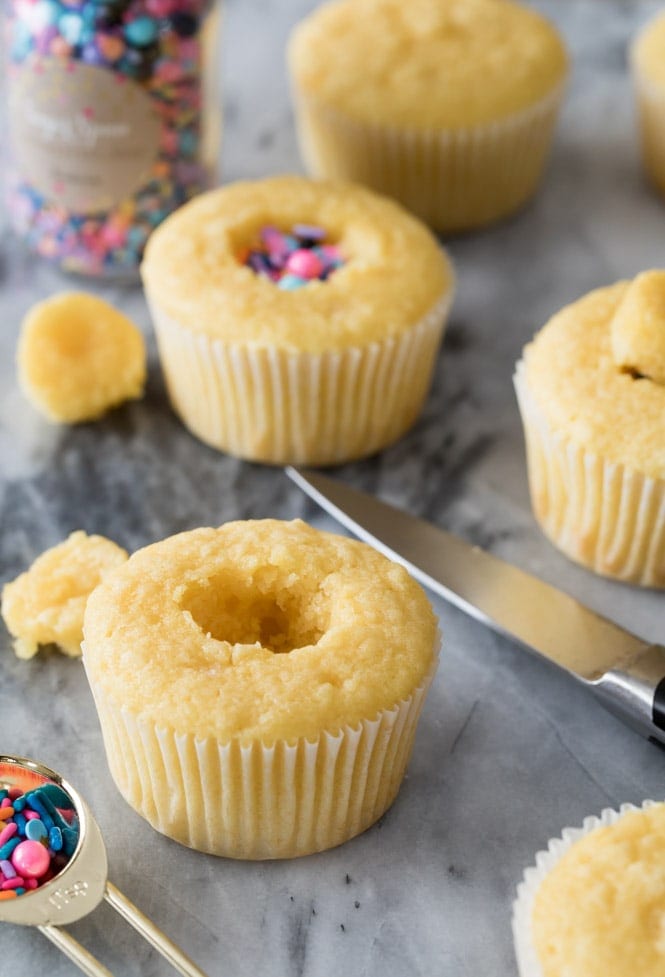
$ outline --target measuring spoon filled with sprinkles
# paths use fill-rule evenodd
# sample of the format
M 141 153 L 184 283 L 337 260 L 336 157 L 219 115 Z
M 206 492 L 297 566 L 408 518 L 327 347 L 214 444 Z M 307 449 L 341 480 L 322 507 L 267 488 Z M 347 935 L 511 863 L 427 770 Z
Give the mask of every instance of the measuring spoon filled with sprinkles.
M 18 756 L 0 755 L 0 922 L 35 926 L 89 977 L 113 977 L 112 973 L 62 927 L 83 918 L 105 900 L 185 977 L 207 977 L 191 960 L 108 880 L 106 850 L 100 830 L 84 800 L 60 774 L 33 760 Z

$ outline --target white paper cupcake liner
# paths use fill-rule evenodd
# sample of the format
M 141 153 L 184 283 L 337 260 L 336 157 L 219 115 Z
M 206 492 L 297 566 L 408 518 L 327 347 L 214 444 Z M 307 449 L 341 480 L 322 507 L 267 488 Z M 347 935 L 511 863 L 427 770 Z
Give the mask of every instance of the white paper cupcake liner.
M 460 129 L 409 129 L 357 121 L 310 96 L 296 90 L 294 96 L 301 154 L 311 176 L 358 181 L 398 200 L 415 214 L 441 232 L 461 231 L 494 221 L 519 208 L 536 191 L 550 148 L 564 88 L 561 84 L 543 99 L 527 109 L 497 122 Z
M 399 789 L 412 750 L 418 719 L 436 669 L 436 660 L 427 676 L 409 697 L 354 726 L 345 726 L 334 732 L 323 731 L 316 740 L 278 741 L 269 747 L 257 742 L 241 746 L 236 739 L 225 743 L 161 728 L 113 702 L 98 687 L 93 689 L 111 775 L 125 800 L 158 831 L 187 846 L 217 855 L 247 859 L 269 859 L 295 857 L 334 847 L 367 829 L 389 808 Z
M 400 437 L 416 420 L 428 391 L 451 300 L 450 291 L 416 324 L 399 335 L 365 346 L 318 353 L 288 351 L 231 344 L 184 328 L 162 312 L 154 299 L 150 304 L 163 368 L 172 405 L 188 428 L 206 443 L 236 456 L 272 464 L 333 464 L 374 453 Z
M 665 480 L 646 477 L 618 463 L 608 461 L 582 448 L 552 430 L 528 387 L 523 361 L 517 365 L 514 381 L 525 434 L 531 502 L 536 518 L 549 539 L 570 558 L 600 574 L 648 587 L 665 587 Z
M 639 807 L 629 803 L 623 804 L 618 811 L 611 809 L 604 809 L 598 817 L 592 816 L 587 817 L 580 828 L 566 827 L 561 836 L 550 840 L 546 850 L 539 851 L 535 857 L 535 865 L 526 869 L 522 880 L 517 888 L 517 896 L 513 904 L 512 927 L 519 977 L 543 977 L 543 972 L 533 942 L 531 932 L 531 922 L 537 890 L 547 875 L 576 842 L 598 828 L 610 826 L 615 823 L 624 815 L 632 811 L 645 810 L 657 804 L 652 800 L 647 800 Z

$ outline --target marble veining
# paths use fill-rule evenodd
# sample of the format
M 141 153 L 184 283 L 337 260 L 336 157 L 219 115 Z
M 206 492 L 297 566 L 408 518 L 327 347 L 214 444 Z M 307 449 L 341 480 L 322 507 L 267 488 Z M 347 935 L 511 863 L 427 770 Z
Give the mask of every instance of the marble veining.
M 436 600 L 445 638 L 441 666 L 426 706 L 407 779 L 395 805 L 371 831 L 334 851 L 292 862 L 256 864 L 221 860 L 186 850 L 153 832 L 119 797 L 106 771 L 99 729 L 81 665 L 50 653 L 28 663 L 15 660 L 6 633 L 0 633 L 0 727 L 2 750 L 34 756 L 63 771 L 88 799 L 106 836 L 112 880 L 192 954 L 212 977 L 515 977 L 509 907 L 523 868 L 550 836 L 609 805 L 662 797 L 664 755 L 621 725 L 564 675 Z M 555 152 L 542 193 L 521 214 L 494 228 L 448 242 L 458 273 L 457 301 L 425 411 L 412 433 L 377 457 L 339 469 L 339 477 L 451 529 L 550 581 L 650 639 L 663 638 L 663 596 L 598 579 L 554 551 L 536 528 L 529 510 L 520 423 L 510 380 L 521 347 L 553 311 L 591 288 L 665 263 L 665 205 L 646 188 L 639 172 L 626 52 L 627 41 L 658 5 L 640 0 L 544 0 L 535 4 L 561 26 L 575 62 Z M 334 529 L 280 472 L 225 457 L 200 444 L 184 430 L 168 406 L 145 305 L 137 287 L 105 285 L 96 289 L 136 319 L 149 340 L 150 376 L 146 397 L 91 426 L 51 428 L 29 408 L 16 387 L 13 358 L 20 317 L 33 301 L 73 283 L 23 252 L 11 235 L 0 236 L 0 582 L 15 576 L 42 550 L 76 528 L 107 534 L 130 550 L 182 529 L 236 518 L 300 516 Z M 224 180 L 299 169 L 282 48 L 292 23 L 315 5 L 313 0 L 226 0 L 222 73 L 225 125 L 222 167 Z M 156 977 L 171 971 L 113 912 L 103 907 L 71 929 L 119 977 Z M 3 925 L 0 929 L 0 972 L 65 977 L 75 969 L 36 933 Z

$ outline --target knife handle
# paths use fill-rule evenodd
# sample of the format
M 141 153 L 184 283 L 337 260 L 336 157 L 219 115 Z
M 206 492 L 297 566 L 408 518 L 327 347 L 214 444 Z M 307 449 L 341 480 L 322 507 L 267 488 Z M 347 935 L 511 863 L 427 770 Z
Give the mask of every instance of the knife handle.
M 611 670 L 589 683 L 603 705 L 648 738 L 665 745 L 665 647 L 653 644 L 642 654 L 625 665 Z

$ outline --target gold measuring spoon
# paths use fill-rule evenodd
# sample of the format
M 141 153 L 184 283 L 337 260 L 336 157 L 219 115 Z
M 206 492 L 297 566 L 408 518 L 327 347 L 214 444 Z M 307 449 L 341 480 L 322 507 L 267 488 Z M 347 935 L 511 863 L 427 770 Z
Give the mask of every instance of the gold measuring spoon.
M 101 832 L 90 810 L 78 792 L 56 772 L 33 760 L 11 755 L 0 755 L 0 788 L 19 788 L 24 794 L 50 784 L 61 790 L 70 802 L 68 809 L 78 821 L 78 840 L 69 860 L 49 881 L 16 897 L 0 900 L 0 921 L 22 925 L 35 926 L 89 977 L 113 977 L 110 971 L 65 930 L 60 927 L 83 918 L 105 900 L 185 977 L 206 977 L 203 971 L 147 917 L 108 880 L 106 851 Z

